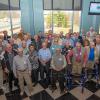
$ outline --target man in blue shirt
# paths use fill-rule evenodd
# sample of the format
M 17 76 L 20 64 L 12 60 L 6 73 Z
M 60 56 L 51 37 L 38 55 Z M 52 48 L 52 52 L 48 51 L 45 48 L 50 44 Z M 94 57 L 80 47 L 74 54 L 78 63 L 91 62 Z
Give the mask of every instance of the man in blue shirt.
M 44 80 L 44 73 L 46 73 L 46 80 L 48 84 L 50 80 L 50 79 L 49 75 L 50 77 L 49 73 L 51 72 L 49 70 L 51 57 L 51 53 L 49 49 L 48 47 L 47 49 L 47 45 L 44 41 L 42 44 L 42 47 L 39 51 L 38 56 L 39 54 L 40 68 L 40 76 L 43 82 Z

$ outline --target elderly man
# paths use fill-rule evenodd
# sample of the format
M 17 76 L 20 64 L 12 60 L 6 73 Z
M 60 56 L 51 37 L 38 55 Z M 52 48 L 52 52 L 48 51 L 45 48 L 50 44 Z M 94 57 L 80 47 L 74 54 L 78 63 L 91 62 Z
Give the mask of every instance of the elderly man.
M 13 47 L 11 48 L 17 52 L 18 46 L 18 45 L 14 43 L 14 39 L 12 37 L 10 40 L 9 38 L 9 44 Z
M 9 44 L 7 44 L 6 47 L 4 55 L 3 54 L 4 57 L 2 61 L 2 66 L 4 67 L 6 74 L 7 72 L 9 83 L 9 91 L 12 91 L 13 81 L 15 79 L 13 73 L 13 60 L 14 56 L 18 55 L 16 54 L 18 53 L 13 50 L 11 45 Z M 18 86 L 17 82 L 16 80 L 14 84 Z
M 31 43 L 32 42 L 31 39 L 30 40 L 27 34 L 26 33 L 23 37 L 23 41 L 25 41 L 28 48 Z
M 56 52 L 53 56 L 52 58 L 51 65 L 52 72 L 53 76 L 52 74 L 53 78 L 52 84 L 54 87 L 53 86 L 54 90 L 56 86 L 56 80 L 58 80 L 60 88 L 61 93 L 65 92 L 64 91 L 64 87 L 65 89 L 64 84 L 64 70 L 66 66 L 66 61 L 65 56 L 61 54 L 61 50 L 62 49 L 58 48 L 57 47 Z
M 2 39 L 0 39 L 0 94 L 3 93 L 3 73 L 2 62 L 3 56 L 2 56 L 4 52 L 4 47 L 2 43 Z
M 99 64 L 98 65 L 100 66 L 100 34 L 99 34 L 97 35 L 96 36 L 96 46 L 98 53 L 99 59 L 99 63 L 98 61 Z M 100 74 L 100 67 L 99 68 L 99 76 Z
M 40 49 L 38 54 L 39 54 L 40 68 L 40 75 L 43 82 L 44 80 L 44 73 L 46 73 L 46 81 L 48 84 L 50 79 L 49 76 L 49 70 L 50 64 L 51 54 L 49 48 L 47 48 L 47 45 L 44 41 L 42 44 L 42 48 Z
M 42 44 L 41 40 L 37 34 L 35 35 L 34 36 L 32 40 L 32 44 L 36 45 L 35 46 L 35 48 L 38 52 L 41 48 L 41 42 Z
M 27 55 L 29 50 L 28 49 L 26 41 L 22 41 L 23 54 L 26 55 Z
M 93 27 L 90 27 L 89 33 L 90 37 L 90 41 L 93 41 L 95 38 L 96 32 L 95 32 Z
M 8 36 L 8 33 L 5 29 L 3 32 L 4 36 L 4 40 L 7 41 L 9 40 L 10 36 Z
M 31 80 L 30 76 L 31 78 L 31 65 L 29 60 L 27 56 L 25 55 L 23 55 L 23 48 L 18 48 L 18 55 L 14 57 L 13 64 L 13 72 L 15 77 L 18 78 L 19 82 L 20 90 L 21 90 L 20 95 L 23 95 L 24 91 L 24 79 L 25 81 L 28 86 L 29 92 L 30 90 L 30 95 L 32 95 L 33 89 Z

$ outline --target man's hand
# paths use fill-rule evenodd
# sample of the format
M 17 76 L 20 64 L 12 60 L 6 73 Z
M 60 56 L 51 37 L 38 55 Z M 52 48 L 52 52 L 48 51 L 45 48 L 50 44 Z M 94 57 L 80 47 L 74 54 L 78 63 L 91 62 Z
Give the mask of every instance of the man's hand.
M 16 74 L 14 74 L 15 78 L 18 78 L 18 75 Z
M 95 64 L 99 64 L 99 60 L 94 61 L 97 63 Z
M 31 76 L 31 71 L 29 71 L 29 75 Z
M 5 67 L 4 72 L 8 74 L 9 72 L 10 71 L 6 68 Z

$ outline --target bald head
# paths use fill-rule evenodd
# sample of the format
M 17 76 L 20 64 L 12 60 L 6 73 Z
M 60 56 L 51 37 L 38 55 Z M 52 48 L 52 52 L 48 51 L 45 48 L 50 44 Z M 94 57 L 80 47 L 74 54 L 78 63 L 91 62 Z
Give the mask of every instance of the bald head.
M 56 51 L 57 56 L 58 55 L 61 54 L 61 48 L 57 48 Z
M 23 48 L 18 48 L 18 54 L 19 56 L 23 56 Z
M 7 44 L 6 47 L 6 51 L 8 52 L 12 52 L 12 48 L 11 44 Z
M 47 48 L 47 44 L 48 43 L 44 42 L 42 44 L 43 49 L 46 49 Z

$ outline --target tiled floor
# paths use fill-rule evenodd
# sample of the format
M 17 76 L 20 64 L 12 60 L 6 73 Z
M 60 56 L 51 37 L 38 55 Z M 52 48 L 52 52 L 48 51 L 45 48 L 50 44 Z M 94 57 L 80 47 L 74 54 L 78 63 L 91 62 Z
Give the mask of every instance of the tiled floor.
M 74 83 L 78 85 L 77 86 L 73 86 L 73 88 L 69 91 L 68 91 L 64 94 L 60 94 L 59 89 L 58 83 L 57 85 L 57 89 L 52 93 L 50 89 L 49 89 L 44 82 L 43 84 L 40 80 L 39 84 L 38 84 L 34 87 L 34 91 L 32 96 L 29 97 L 28 94 L 28 90 L 26 86 L 25 88 L 25 92 L 23 96 L 21 97 L 19 93 L 19 90 L 15 88 L 14 88 L 12 93 L 10 93 L 9 94 L 8 89 L 5 89 L 5 93 L 3 94 L 4 93 L 0 92 L 0 100 L 100 100 L 100 84 L 97 89 L 96 87 L 96 84 L 95 80 L 93 80 L 86 82 L 86 84 L 84 89 L 84 93 L 81 92 L 81 88 L 82 89 L 78 84 L 79 83 Z M 5 87 L 7 88 L 7 86 Z

